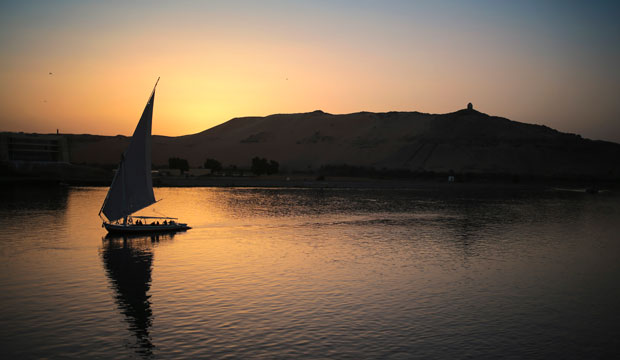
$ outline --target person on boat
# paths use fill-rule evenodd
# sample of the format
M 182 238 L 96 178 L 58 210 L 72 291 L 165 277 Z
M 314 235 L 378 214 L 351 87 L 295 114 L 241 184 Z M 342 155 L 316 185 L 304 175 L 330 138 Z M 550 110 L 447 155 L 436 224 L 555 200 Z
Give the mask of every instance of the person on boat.
M 163 224 L 163 225 L 167 225 L 168 224 L 166 219 L 165 221 L 164 219 Z

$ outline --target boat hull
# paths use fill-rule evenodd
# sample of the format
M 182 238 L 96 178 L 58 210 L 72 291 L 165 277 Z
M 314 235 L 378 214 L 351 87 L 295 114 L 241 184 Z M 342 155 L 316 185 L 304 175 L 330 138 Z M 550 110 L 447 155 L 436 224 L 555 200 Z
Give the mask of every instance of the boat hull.
M 135 234 L 158 233 L 170 232 L 185 231 L 192 228 L 186 225 L 188 224 L 179 223 L 162 225 L 164 224 L 156 225 L 132 225 L 112 224 L 103 222 L 103 225 L 109 233 L 122 234 Z

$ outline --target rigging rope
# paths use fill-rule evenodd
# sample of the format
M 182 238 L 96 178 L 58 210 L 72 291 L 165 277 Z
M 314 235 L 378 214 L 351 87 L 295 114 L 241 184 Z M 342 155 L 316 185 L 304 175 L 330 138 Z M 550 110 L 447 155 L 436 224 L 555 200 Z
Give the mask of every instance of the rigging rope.
M 168 217 L 168 216 L 158 211 L 154 208 L 152 208 L 153 212 L 163 217 Z

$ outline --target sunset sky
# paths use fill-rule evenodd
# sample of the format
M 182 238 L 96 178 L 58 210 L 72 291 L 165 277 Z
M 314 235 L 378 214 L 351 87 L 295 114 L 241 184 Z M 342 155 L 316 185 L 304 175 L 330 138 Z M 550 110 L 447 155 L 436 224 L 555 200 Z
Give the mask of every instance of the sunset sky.
M 620 1 L 322 1 L 2 1 L 0 5 L 0 131 L 87 133 L 108 135 L 131 134 L 158 75 L 161 79 L 156 94 L 153 133 L 172 136 L 196 133 L 236 117 L 313 111 L 317 109 L 336 114 L 363 111 L 414 111 L 444 113 L 458 110 L 471 101 L 479 111 L 523 122 L 543 124 L 564 132 L 578 133 L 588 138 L 620 141 Z

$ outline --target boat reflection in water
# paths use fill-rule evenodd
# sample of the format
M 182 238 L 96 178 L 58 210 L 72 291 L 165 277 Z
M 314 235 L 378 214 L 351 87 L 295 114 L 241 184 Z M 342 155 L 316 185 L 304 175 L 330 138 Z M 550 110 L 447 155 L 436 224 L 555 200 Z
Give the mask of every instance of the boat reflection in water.
M 155 234 L 149 236 L 115 235 L 109 234 L 103 237 L 101 255 L 103 264 L 112 287 L 116 293 L 115 297 L 118 307 L 136 338 L 136 352 L 144 356 L 150 356 L 154 347 L 149 331 L 153 320 L 149 291 L 151 284 L 151 275 L 153 263 L 153 246 L 163 241 L 171 241 L 175 233 Z

